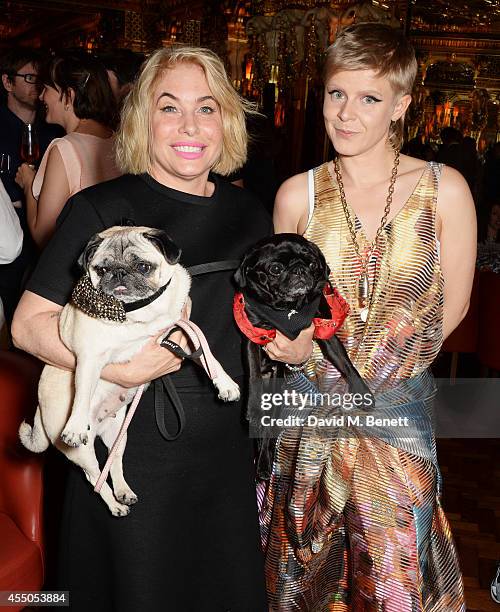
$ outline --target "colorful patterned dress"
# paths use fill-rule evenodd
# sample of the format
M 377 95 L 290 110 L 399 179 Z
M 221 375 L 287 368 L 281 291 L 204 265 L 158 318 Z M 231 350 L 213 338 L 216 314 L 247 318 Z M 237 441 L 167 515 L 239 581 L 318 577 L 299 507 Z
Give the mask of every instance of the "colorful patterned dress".
M 334 612 L 452 612 L 465 610 L 462 581 L 451 533 L 440 503 L 440 475 L 436 459 L 432 420 L 433 379 L 427 370 L 442 345 L 443 286 L 435 228 L 436 201 L 441 166 L 429 162 L 408 201 L 382 232 L 377 249 L 369 259 L 369 276 L 373 294 L 366 326 L 361 319 L 357 298 L 359 265 L 346 222 L 337 187 L 330 173 L 331 163 L 314 169 L 314 211 L 304 235 L 323 250 L 331 270 L 331 280 L 352 309 L 339 334 L 353 362 L 376 396 L 375 416 L 407 417 L 409 428 L 385 426 L 371 429 L 341 425 L 325 434 L 319 427 L 288 428 L 279 436 L 271 481 L 261 487 L 261 527 L 266 556 L 266 573 L 270 608 L 275 611 Z M 336 370 L 324 360 L 317 348 L 308 366 L 308 375 L 322 392 L 334 393 L 346 390 Z M 361 251 L 367 253 L 369 245 L 358 218 L 350 210 Z M 332 407 L 317 406 L 312 413 L 322 416 L 332 415 Z

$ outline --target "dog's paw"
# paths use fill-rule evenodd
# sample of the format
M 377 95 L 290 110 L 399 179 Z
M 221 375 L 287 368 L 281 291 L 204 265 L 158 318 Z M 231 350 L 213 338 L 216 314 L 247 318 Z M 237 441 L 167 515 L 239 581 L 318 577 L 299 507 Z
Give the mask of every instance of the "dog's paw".
M 89 439 L 88 430 L 82 432 L 78 432 L 72 431 L 67 428 L 65 428 L 61 434 L 61 438 L 65 444 L 71 447 L 77 447 L 82 444 L 86 445 Z
M 118 501 L 127 506 L 133 505 L 137 503 L 138 499 L 137 495 L 130 489 L 123 489 L 115 492 L 115 496 Z
M 121 504 L 117 502 L 114 504 L 109 505 L 109 508 L 113 516 L 117 517 L 121 517 L 126 516 L 130 513 L 130 507 L 127 505 Z
M 226 374 L 225 374 L 213 379 L 213 385 L 217 388 L 218 392 L 218 397 L 226 402 L 231 401 L 237 401 L 240 397 L 240 390 L 238 385 Z

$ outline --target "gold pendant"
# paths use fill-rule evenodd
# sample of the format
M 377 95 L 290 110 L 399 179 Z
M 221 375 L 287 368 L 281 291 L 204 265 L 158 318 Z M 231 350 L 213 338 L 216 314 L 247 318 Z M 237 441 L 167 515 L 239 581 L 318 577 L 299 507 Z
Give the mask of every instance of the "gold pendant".
M 365 307 L 368 299 L 369 293 L 369 282 L 367 273 L 363 272 L 359 278 L 358 283 L 358 303 L 359 307 Z

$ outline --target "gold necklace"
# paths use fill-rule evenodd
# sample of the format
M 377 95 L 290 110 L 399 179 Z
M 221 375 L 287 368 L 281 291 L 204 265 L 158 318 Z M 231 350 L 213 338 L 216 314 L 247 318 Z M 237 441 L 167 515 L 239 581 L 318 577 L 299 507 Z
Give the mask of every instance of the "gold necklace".
M 360 248 L 357 240 L 353 222 L 347 206 L 347 203 L 343 184 L 338 155 L 334 160 L 334 168 L 339 190 L 341 202 L 353 245 L 361 267 L 360 275 L 358 281 L 358 306 L 361 308 L 360 313 L 360 317 L 363 322 L 367 320 L 373 294 L 373 286 L 370 292 L 368 272 L 368 264 L 387 220 L 390 210 L 398 169 L 400 155 L 399 150 L 395 150 L 395 155 L 386 203 L 380 224 L 372 241 L 365 258 L 361 256 Z

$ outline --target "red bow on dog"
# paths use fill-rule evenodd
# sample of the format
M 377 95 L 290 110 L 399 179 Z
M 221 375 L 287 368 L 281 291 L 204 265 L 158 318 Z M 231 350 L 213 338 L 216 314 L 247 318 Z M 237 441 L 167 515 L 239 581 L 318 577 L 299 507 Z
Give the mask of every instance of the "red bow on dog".
M 349 307 L 347 303 L 338 292 L 328 282 L 323 289 L 323 295 L 330 309 L 331 319 L 323 319 L 315 316 L 312 320 L 315 327 L 314 337 L 320 339 L 326 340 L 332 337 L 341 326 L 346 317 L 349 312 Z M 242 292 L 237 292 L 234 297 L 233 304 L 233 314 L 236 322 L 241 332 L 251 341 L 260 345 L 265 345 L 275 339 L 276 335 L 276 329 L 267 329 L 254 326 L 249 320 L 245 310 L 245 300 Z

